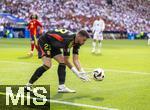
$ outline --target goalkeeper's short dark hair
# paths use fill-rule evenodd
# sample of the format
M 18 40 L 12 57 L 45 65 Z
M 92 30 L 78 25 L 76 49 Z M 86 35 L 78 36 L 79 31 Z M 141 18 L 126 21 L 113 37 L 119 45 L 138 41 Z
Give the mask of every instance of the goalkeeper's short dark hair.
M 90 36 L 88 32 L 84 30 L 81 30 L 77 33 L 80 34 L 82 36 L 87 37 L 85 38 L 90 38 Z

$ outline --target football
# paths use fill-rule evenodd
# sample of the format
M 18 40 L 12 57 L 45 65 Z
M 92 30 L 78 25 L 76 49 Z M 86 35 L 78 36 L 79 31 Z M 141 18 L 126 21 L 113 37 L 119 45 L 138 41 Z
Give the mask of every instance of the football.
M 100 68 L 96 69 L 93 71 L 93 78 L 98 81 L 102 81 L 104 78 L 105 77 L 104 70 Z

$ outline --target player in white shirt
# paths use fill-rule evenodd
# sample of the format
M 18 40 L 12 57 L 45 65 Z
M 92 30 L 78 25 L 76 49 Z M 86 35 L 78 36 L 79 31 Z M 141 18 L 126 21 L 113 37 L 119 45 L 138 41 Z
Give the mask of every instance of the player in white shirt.
M 97 53 L 101 53 L 102 42 L 103 38 L 103 32 L 105 28 L 105 24 L 103 19 L 99 18 L 98 19 L 94 21 L 92 30 L 93 34 L 93 41 L 92 45 L 93 45 L 92 53 L 95 53 L 96 51 L 96 43 L 98 40 L 98 46 Z
M 148 45 L 150 45 L 150 33 L 147 33 L 148 41 Z

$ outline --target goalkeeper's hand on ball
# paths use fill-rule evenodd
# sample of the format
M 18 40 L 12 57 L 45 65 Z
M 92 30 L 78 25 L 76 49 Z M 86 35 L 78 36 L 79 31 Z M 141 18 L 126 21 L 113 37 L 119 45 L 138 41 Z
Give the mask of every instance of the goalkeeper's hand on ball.
M 86 72 L 79 72 L 77 76 L 84 81 L 90 81 L 89 77 L 88 77 Z
M 88 76 L 87 75 L 85 71 L 83 71 L 79 72 L 74 66 L 73 68 L 72 66 L 71 71 L 77 75 L 78 77 L 84 81 L 90 81 Z

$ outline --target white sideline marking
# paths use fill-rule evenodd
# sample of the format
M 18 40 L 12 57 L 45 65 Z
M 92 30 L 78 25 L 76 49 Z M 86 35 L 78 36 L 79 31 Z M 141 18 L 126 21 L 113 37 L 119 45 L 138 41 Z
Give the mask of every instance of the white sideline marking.
M 76 103 L 63 101 L 55 100 L 53 100 L 49 99 L 51 100 L 47 99 L 43 99 L 41 100 L 47 101 L 51 103 L 56 103 L 61 104 L 74 106 L 83 107 L 91 108 L 103 110 L 119 110 L 115 108 L 110 108 L 99 106 L 97 106 L 85 104 Z M 6 95 L 6 93 L 0 92 L 0 95 Z M 42 99 L 38 98 L 36 99 L 40 100 Z M 33 99 L 33 97 L 29 98 L 32 99 Z M 25 97 L 27 98 L 26 95 Z
M 150 76 L 150 73 L 146 72 L 130 71 L 123 70 L 109 69 L 104 69 L 105 71 L 112 72 L 125 73 L 138 74 L 149 74 Z M 13 61 L 0 61 L 0 62 L 9 63 L 15 63 L 24 64 L 28 64 L 39 65 L 41 65 L 37 63 L 25 62 L 21 62 L 15 61 L 17 62 Z M 90 72 L 96 68 L 85 68 L 86 70 L 90 70 Z M 52 66 L 56 66 L 58 65 L 54 65 Z
M 25 64 L 29 64 L 40 65 L 37 63 L 28 62 L 24 62 L 12 61 L 8 61 L 0 60 L 0 62 L 5 63 L 12 63 Z
M 75 106 L 84 107 L 92 108 L 96 109 L 107 110 L 119 110 L 114 108 L 110 108 L 99 106 L 97 106 L 85 104 L 75 103 L 63 101 L 54 100 L 50 100 L 51 103 L 57 103 L 62 104 Z
M 104 71 L 112 72 L 125 73 L 138 74 L 149 74 L 150 76 L 150 73 L 146 72 L 131 71 L 122 70 L 110 69 L 104 69 Z M 87 70 L 91 70 L 89 72 L 95 69 L 96 68 L 86 68 Z
M 150 73 L 146 72 L 141 72 L 129 71 L 116 70 L 111 69 L 107 69 L 104 71 L 113 72 L 126 73 L 141 74 L 149 74 L 150 76 Z

